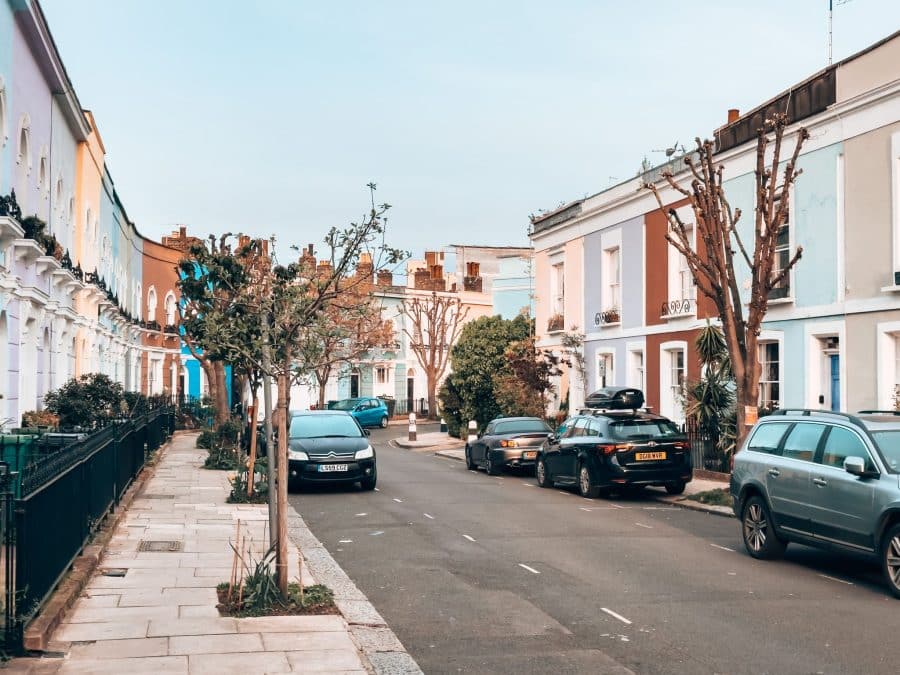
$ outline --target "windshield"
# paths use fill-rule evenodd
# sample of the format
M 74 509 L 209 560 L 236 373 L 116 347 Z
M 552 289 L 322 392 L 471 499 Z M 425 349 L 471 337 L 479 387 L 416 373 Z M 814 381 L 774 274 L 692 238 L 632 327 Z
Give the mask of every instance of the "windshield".
M 551 429 L 543 422 L 535 419 L 536 420 L 514 420 L 496 423 L 494 429 L 494 434 L 531 433 L 550 433 Z
M 872 435 L 882 454 L 884 459 L 891 471 L 896 473 L 900 471 L 900 429 L 896 430 L 882 431 L 872 432 Z
M 679 428 L 673 423 L 665 420 L 628 420 L 619 422 L 610 422 L 609 427 L 610 436 L 615 439 L 625 440 L 681 436 Z
M 346 437 L 357 438 L 363 435 L 354 419 L 346 415 L 313 414 L 292 417 L 289 435 L 290 439 L 302 439 L 332 437 Z
M 346 399 L 335 402 L 330 409 L 334 410 L 347 411 L 352 411 L 360 403 L 360 399 Z

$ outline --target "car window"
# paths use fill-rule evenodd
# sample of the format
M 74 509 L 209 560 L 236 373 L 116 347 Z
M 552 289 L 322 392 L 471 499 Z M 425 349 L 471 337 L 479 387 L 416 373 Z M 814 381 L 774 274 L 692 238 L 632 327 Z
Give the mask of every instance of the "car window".
M 779 445 L 785 432 L 789 427 L 791 423 L 786 422 L 784 423 L 770 423 L 758 425 L 754 431 L 748 445 L 749 450 L 770 454 L 777 454 Z
M 499 434 L 522 433 L 549 433 L 551 430 L 545 423 L 539 420 L 508 420 L 510 421 L 496 422 L 493 433 Z
M 587 435 L 594 436 L 602 436 L 602 427 L 598 420 L 590 420 L 588 426 L 588 430 Z
M 619 440 L 629 440 L 664 437 L 681 435 L 679 428 L 669 420 L 648 420 L 634 419 L 612 422 L 609 425 L 610 437 Z
M 845 458 L 853 456 L 863 458 L 866 463 L 866 470 L 874 470 L 874 466 L 864 442 L 855 432 L 842 427 L 834 426 L 831 430 L 825 444 L 821 463 L 828 466 L 843 468 Z
M 586 435 L 588 420 L 585 418 L 579 418 L 576 422 L 575 426 L 572 431 L 569 437 L 581 437 Z
M 558 438 L 568 437 L 570 435 L 575 423 L 576 419 L 574 418 L 568 418 L 561 424 L 557 431 Z
M 354 418 L 348 415 L 311 414 L 292 417 L 289 433 L 289 439 L 303 439 L 327 437 L 350 437 L 354 438 L 361 437 L 363 434 Z
M 872 434 L 881 452 L 888 467 L 895 472 L 900 472 L 900 430 L 886 430 L 874 432 Z
M 331 409 L 335 410 L 350 411 L 354 409 L 360 403 L 359 399 L 345 399 L 339 401 L 332 405 Z
M 823 424 L 801 422 L 796 424 L 787 436 L 782 449 L 782 457 L 811 462 L 814 458 L 820 440 L 826 428 Z

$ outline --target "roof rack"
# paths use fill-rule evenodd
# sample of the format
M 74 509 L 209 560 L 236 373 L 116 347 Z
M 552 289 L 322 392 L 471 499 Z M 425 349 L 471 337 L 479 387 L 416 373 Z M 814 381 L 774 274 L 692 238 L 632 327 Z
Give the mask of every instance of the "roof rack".
M 784 408 L 772 411 L 769 416 L 801 415 L 802 416 L 823 415 L 841 417 L 856 425 L 865 429 L 865 424 L 855 415 L 849 413 L 819 409 L 791 408 Z
M 860 410 L 856 415 L 875 415 L 896 416 L 900 416 L 900 410 Z

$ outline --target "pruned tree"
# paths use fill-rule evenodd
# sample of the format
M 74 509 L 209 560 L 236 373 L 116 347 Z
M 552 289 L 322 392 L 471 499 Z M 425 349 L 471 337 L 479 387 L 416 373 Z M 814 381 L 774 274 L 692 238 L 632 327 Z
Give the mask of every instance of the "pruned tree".
M 547 394 L 554 389 L 552 380 L 563 373 L 561 365 L 569 363 L 549 350 L 538 348 L 534 337 L 530 336 L 522 340 L 513 342 L 508 346 L 504 355 L 507 362 L 507 368 L 493 376 L 493 393 L 503 416 L 520 416 L 545 417 L 547 409 Z
M 742 210 L 730 206 L 723 184 L 723 165 L 716 165 L 713 142 L 696 139 L 697 151 L 684 159 L 692 177 L 689 187 L 684 187 L 669 171 L 663 174 L 664 183 L 689 201 L 696 227 L 697 245 L 693 245 L 690 224 L 683 221 L 676 209 L 666 205 L 657 185 L 648 183 L 644 187 L 652 192 L 669 225 L 666 239 L 686 260 L 694 281 L 702 294 L 712 300 L 718 312 L 736 383 L 737 440 L 738 446 L 747 432 L 746 411 L 757 407 L 760 370 L 758 350 L 758 339 L 772 291 L 784 283 L 802 255 L 802 246 L 776 267 L 776 250 L 779 232 L 789 215 L 791 187 L 801 172 L 797 167 L 797 160 L 803 144 L 810 136 L 805 128 L 798 128 L 793 150 L 782 168 L 782 150 L 787 119 L 785 114 L 778 113 L 767 119 L 757 133 L 753 242 L 745 242 L 737 228 Z M 750 270 L 749 303 L 745 311 L 737 266 L 742 261 Z
M 402 314 L 408 319 L 405 323 L 404 332 L 409 338 L 410 346 L 425 374 L 428 403 L 428 414 L 431 419 L 437 418 L 437 387 L 446 372 L 451 349 L 458 339 L 468 313 L 468 307 L 464 307 L 458 295 L 433 292 L 428 296 L 416 295 L 405 300 L 402 306 Z

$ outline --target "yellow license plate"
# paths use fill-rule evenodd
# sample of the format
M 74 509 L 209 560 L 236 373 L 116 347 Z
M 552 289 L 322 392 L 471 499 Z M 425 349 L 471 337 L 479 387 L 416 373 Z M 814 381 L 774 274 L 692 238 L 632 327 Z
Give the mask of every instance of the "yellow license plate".
M 646 452 L 642 453 L 635 453 L 635 459 L 639 461 L 654 460 L 664 460 L 668 457 L 666 452 Z
M 537 451 L 528 451 L 523 453 L 523 458 L 526 459 L 532 459 L 536 458 Z

